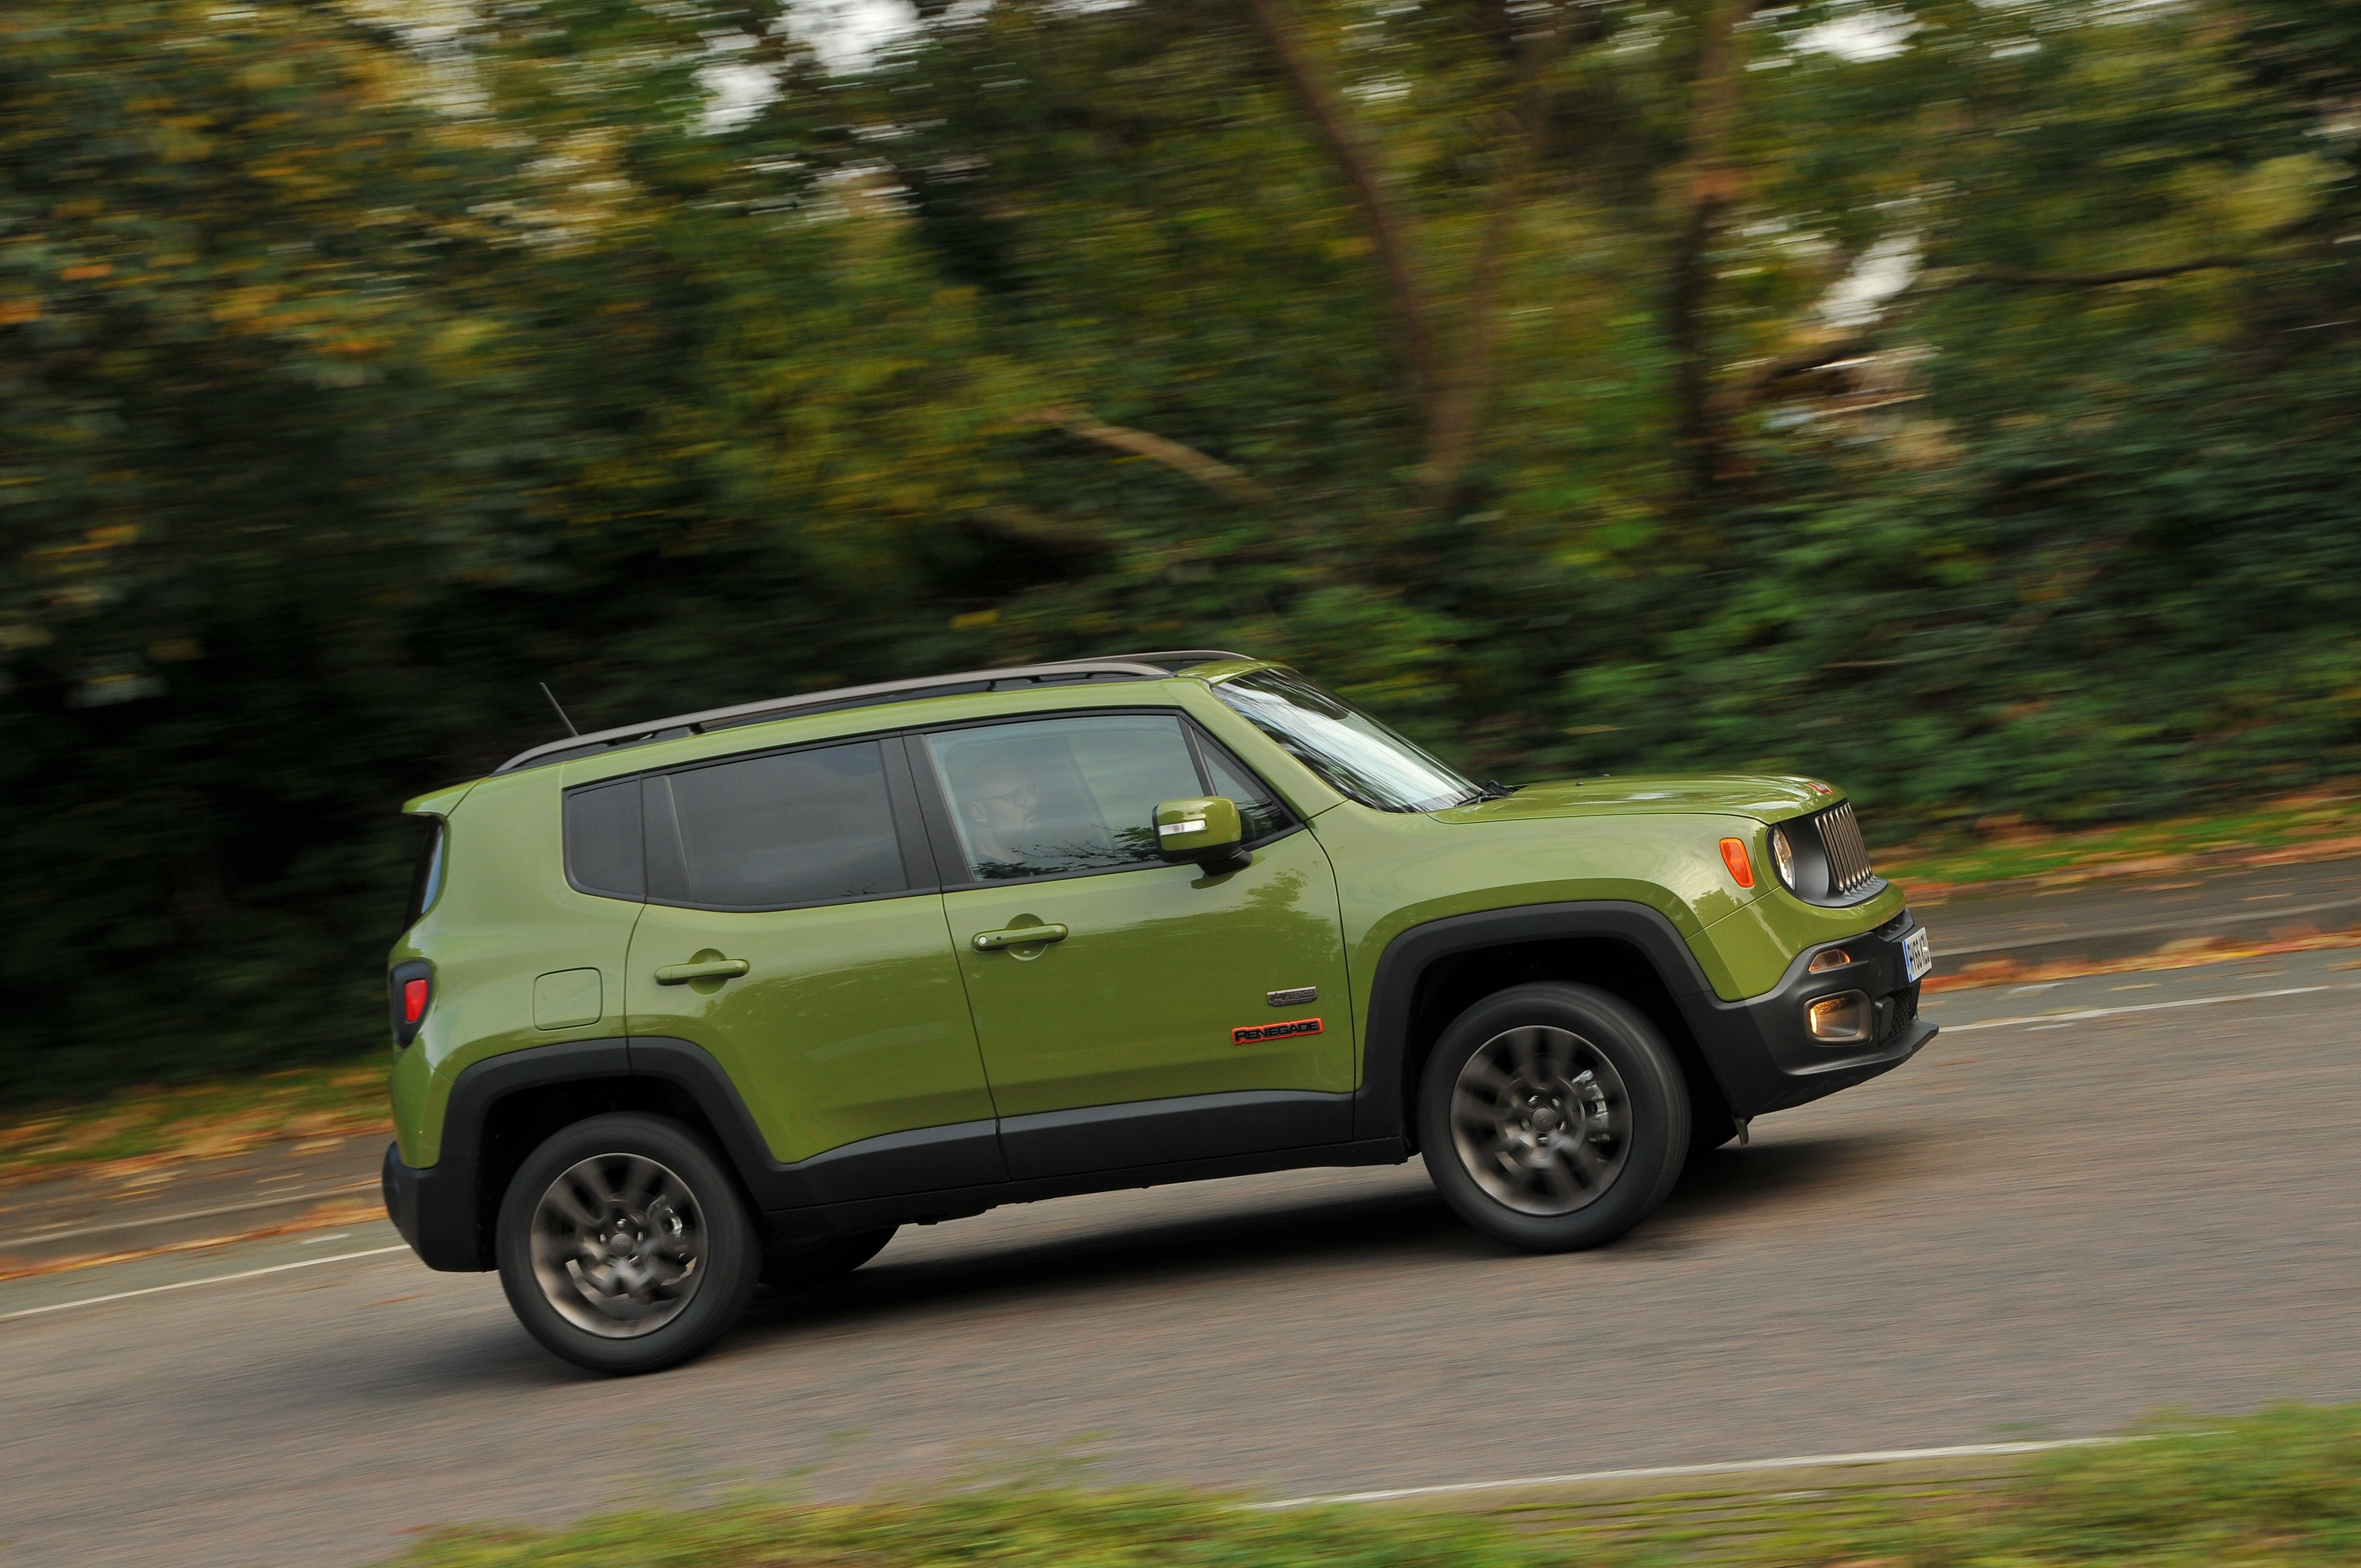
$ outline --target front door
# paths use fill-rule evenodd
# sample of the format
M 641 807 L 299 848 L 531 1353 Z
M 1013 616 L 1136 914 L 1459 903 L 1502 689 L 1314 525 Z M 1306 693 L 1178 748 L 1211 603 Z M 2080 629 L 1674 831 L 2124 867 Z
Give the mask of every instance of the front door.
M 1001 1124 L 1003 1151 L 1016 1178 L 1180 1162 L 1347 1140 L 1355 1058 L 1334 872 L 1314 836 L 1294 826 L 1268 789 L 1174 713 L 1097 714 L 939 730 L 912 749 L 946 801 L 964 887 L 947 891 L 944 903 Z M 1239 797 L 1255 858 L 1247 869 L 1217 875 L 1158 860 L 1152 812 L 1160 801 L 1209 794 Z M 1062 938 L 1033 944 L 1000 934 L 980 949 L 975 937 L 1062 927 Z
M 994 1111 L 898 737 L 775 751 L 685 768 L 642 781 L 650 901 L 633 934 L 626 994 L 631 1035 L 685 1039 L 707 1050 L 726 1070 L 779 1163 L 836 1155 L 807 1171 L 811 1202 L 1001 1179 Z

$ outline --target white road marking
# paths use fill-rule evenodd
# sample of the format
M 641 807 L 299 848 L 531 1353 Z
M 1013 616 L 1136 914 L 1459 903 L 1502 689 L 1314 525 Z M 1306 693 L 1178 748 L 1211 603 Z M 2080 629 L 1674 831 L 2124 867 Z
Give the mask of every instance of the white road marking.
M 1939 1459 L 2015 1455 L 2141 1441 L 2137 1438 L 2098 1437 L 2092 1438 L 1966 1444 L 1926 1448 L 1790 1456 L 1724 1463 L 1644 1467 L 1345 1493 L 1311 1495 L 1249 1506 L 1256 1510 L 1267 1511 L 1602 1482 L 1679 1478 L 1839 1465 L 1874 1464 Z
M 2321 984 L 2146 1003 L 2097 1008 L 2058 1014 L 2020 1015 L 1960 1024 L 1939 1023 L 1940 1030 L 1946 1035 L 1998 1027 L 2017 1026 L 2054 1027 L 2100 1018 L 2211 1004 L 2254 1001 L 2355 988 L 2349 985 Z
M 0 1322 L 202 1286 L 247 1279 L 291 1270 L 411 1250 L 405 1244 L 299 1261 L 203 1278 L 181 1281 L 85 1299 L 0 1313 Z
M 159 1226 L 269 1207 L 277 1207 L 379 1186 L 379 1179 L 372 1178 L 366 1180 L 198 1210 L 82 1226 L 33 1231 L 0 1238 L 5 1245 L 18 1245 L 75 1239 L 146 1226 Z

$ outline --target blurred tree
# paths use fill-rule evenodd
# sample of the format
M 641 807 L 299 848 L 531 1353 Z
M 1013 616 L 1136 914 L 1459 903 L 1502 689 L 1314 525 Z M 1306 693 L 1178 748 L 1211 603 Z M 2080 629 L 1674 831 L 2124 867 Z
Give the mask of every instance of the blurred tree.
M 1841 775 L 1890 830 L 2009 812 L 2087 820 L 2361 771 L 2361 444 L 2356 444 L 2360 33 L 2343 9 L 2275 1 L 1241 0 L 937 5 L 864 67 L 825 70 L 785 2 L 17 0 L 0 22 L 0 766 L 16 796 L 0 881 L 19 1017 L 0 1081 L 29 1093 L 340 1051 L 368 1038 L 409 839 L 390 804 L 546 736 L 545 678 L 585 724 L 995 659 L 1224 643 L 1294 659 L 1488 773 L 1735 764 Z

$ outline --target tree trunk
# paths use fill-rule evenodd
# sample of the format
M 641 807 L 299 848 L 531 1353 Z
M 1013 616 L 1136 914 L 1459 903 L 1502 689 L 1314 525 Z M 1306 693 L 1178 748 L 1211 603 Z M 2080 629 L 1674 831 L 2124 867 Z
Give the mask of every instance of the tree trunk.
M 1447 380 L 1436 396 L 1425 464 L 1424 488 L 1432 503 L 1447 505 L 1477 446 L 1485 405 L 1490 392 L 1499 314 L 1498 281 L 1531 177 L 1548 133 L 1549 72 L 1563 42 L 1563 24 L 1546 34 L 1528 38 L 1521 48 L 1517 113 L 1510 133 L 1514 137 L 1493 191 L 1471 274 L 1457 355 Z
M 1246 0 L 1252 17 L 1310 123 L 1346 181 L 1384 275 L 1392 313 L 1402 337 L 1403 369 L 1411 405 L 1431 427 L 1436 383 L 1432 310 L 1411 253 L 1407 222 L 1381 181 L 1372 148 L 1305 53 L 1278 0 Z
M 1708 316 L 1713 272 L 1712 253 L 1722 231 L 1722 221 L 1738 191 L 1738 178 L 1729 160 L 1743 71 L 1735 29 L 1753 10 L 1755 0 L 1705 0 L 1699 17 L 1699 37 L 1693 84 L 1689 148 L 1681 178 L 1675 244 L 1668 276 L 1664 327 L 1674 360 L 1675 436 L 1686 499 L 1693 510 L 1702 505 L 1714 488 L 1719 466 L 1718 433 L 1711 399 L 1712 356 Z

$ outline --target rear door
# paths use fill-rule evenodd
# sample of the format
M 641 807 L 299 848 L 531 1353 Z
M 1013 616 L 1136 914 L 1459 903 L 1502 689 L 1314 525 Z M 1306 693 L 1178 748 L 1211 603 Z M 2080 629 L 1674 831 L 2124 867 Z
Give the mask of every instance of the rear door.
M 792 1164 L 874 1140 L 811 1195 L 816 1201 L 1002 1179 L 992 1102 L 918 816 L 902 740 L 891 736 L 767 751 L 674 770 L 641 780 L 650 899 L 632 938 L 626 996 L 632 1036 L 671 1036 L 703 1047 L 728 1073 L 778 1161 Z
M 948 850 L 945 903 L 993 1091 L 1011 1175 L 1021 1178 L 1148 1165 L 1346 1140 L 1355 1065 L 1335 885 L 1325 854 L 1258 781 L 1174 712 L 1112 712 L 936 730 L 912 748 L 923 784 L 934 787 L 934 841 Z M 1152 813 L 1159 802 L 1206 794 L 1238 798 L 1256 850 L 1247 869 L 1217 875 L 1158 859 Z M 976 948 L 978 935 L 1063 927 L 1056 940 Z

